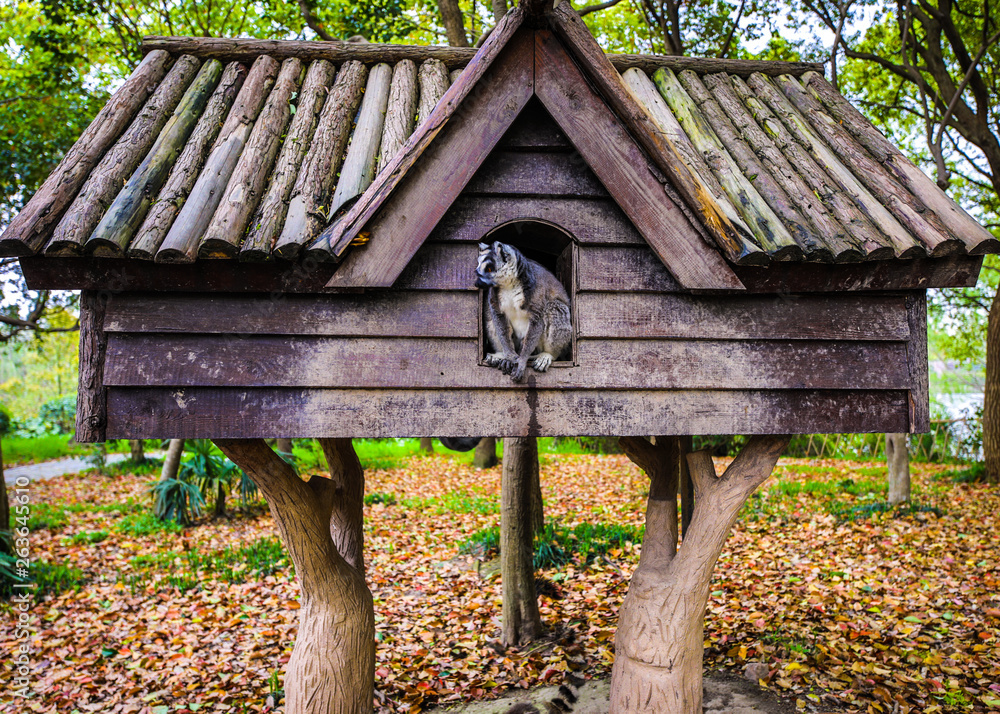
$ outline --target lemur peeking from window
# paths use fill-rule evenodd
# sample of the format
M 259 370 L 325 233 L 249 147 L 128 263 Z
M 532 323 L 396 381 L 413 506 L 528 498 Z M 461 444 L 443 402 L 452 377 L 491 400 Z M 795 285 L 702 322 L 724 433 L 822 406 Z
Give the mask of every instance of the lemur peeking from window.
M 544 372 L 570 348 L 572 332 L 569 298 L 565 289 L 556 277 L 540 264 L 525 257 L 519 250 L 507 244 L 495 242 L 491 246 L 480 242 L 476 279 L 477 287 L 487 289 L 486 310 L 486 330 L 492 352 L 486 355 L 486 363 L 510 375 L 515 382 L 522 382 L 528 363 L 537 371 Z

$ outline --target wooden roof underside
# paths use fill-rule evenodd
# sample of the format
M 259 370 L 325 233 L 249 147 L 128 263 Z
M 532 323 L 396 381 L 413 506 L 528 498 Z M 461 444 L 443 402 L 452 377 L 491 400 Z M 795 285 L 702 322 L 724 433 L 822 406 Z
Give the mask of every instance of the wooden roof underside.
M 0 254 L 109 257 L 184 264 L 203 258 L 227 258 L 251 262 L 310 257 L 336 261 L 355 252 L 348 245 L 365 241 L 364 227 L 468 97 L 480 94 L 478 80 L 518 30 L 520 15 L 514 10 L 473 59 L 469 50 L 318 43 L 294 43 L 221 40 L 190 42 L 184 55 L 153 48 L 0 239 Z M 583 73 L 675 197 L 679 196 L 715 249 L 733 266 L 766 266 L 777 260 L 834 263 L 972 255 L 1000 251 L 1000 243 L 961 209 L 881 135 L 809 65 L 604 55 L 573 11 L 561 3 L 550 16 L 551 29 Z

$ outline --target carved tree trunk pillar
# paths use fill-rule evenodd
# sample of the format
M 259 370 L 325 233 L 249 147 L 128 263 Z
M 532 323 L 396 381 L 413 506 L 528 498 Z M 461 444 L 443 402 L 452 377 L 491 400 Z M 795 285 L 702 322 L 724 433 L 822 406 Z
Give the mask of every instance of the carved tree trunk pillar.
M 363 472 L 349 439 L 320 440 L 331 470 L 331 479 L 316 477 L 305 483 L 262 439 L 248 440 L 215 440 L 221 450 L 249 474 L 264 495 L 293 562 L 301 585 L 298 636 L 285 674 L 286 699 L 285 710 L 288 714 L 366 714 L 373 711 L 375 650 L 373 600 L 365 581 L 362 556 L 362 532 Z
M 533 438 L 505 438 L 501 487 L 500 551 L 502 590 L 502 640 L 505 647 L 528 643 L 541 635 L 542 627 L 534 584 L 533 555 L 532 491 L 531 487 L 532 469 L 537 473 L 537 441 Z
M 700 714 L 702 710 L 702 674 L 704 617 L 712 571 L 739 510 L 755 489 L 767 479 L 789 439 L 783 436 L 754 437 L 720 478 L 716 474 L 710 454 L 703 450 L 687 456 L 695 493 L 694 513 L 681 549 L 677 553 L 677 486 L 681 475 L 681 440 L 658 438 L 656 446 L 638 437 L 623 437 L 621 443 L 628 456 L 650 476 L 651 484 L 646 516 L 646 531 L 640 561 L 621 609 L 611 687 L 610 714 L 649 712 L 660 714 Z
M 888 469 L 888 503 L 895 505 L 909 501 L 911 489 L 909 464 L 908 437 L 907 433 L 885 433 L 885 446 Z

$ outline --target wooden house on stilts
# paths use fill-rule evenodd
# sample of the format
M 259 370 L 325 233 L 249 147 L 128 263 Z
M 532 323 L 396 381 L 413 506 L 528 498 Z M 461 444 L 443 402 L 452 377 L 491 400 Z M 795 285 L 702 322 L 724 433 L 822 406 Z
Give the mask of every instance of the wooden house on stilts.
M 700 712 L 701 622 L 712 567 L 739 506 L 771 471 L 789 433 L 916 432 L 928 429 L 925 289 L 975 284 L 984 253 L 1000 252 L 1000 244 L 870 125 L 824 78 L 819 65 L 604 54 L 570 5 L 526 0 L 500 23 L 481 49 L 197 38 L 147 38 L 145 58 L 0 238 L 1 254 L 19 257 L 29 288 L 82 290 L 78 439 L 210 437 L 252 475 L 267 497 L 303 582 L 302 624 L 287 678 L 289 712 L 370 709 L 374 646 L 371 596 L 365 585 L 360 537 L 361 477 L 350 437 L 615 435 L 652 480 L 643 557 L 621 614 L 611 711 Z M 479 242 L 511 244 L 555 273 L 571 297 L 573 337 L 568 357 L 519 384 L 486 364 L 483 297 L 474 284 Z M 330 482 L 299 480 L 262 440 L 276 435 L 321 438 L 333 473 Z M 682 454 L 685 435 L 758 434 L 721 478 L 706 454 Z M 688 467 L 697 498 L 693 519 L 678 553 L 676 490 Z

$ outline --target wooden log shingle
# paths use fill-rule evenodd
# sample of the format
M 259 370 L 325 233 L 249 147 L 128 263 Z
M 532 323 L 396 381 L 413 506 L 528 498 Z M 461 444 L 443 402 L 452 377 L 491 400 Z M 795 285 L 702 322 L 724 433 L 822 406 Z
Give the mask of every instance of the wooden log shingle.
M 125 132 L 97 165 L 60 221 L 45 248 L 48 255 L 77 255 L 126 180 L 131 175 L 148 152 L 201 66 L 200 60 L 185 55 L 178 60 Z
M 117 257 L 122 256 L 145 217 L 151 202 L 158 194 L 175 162 L 193 130 L 222 74 L 223 66 L 216 60 L 208 60 L 190 85 L 145 158 L 116 197 L 83 248 L 89 253 L 102 257 Z
M 393 71 L 380 149 L 378 172 L 382 171 L 391 160 L 401 149 L 413 131 L 415 124 L 418 94 L 417 71 L 416 64 L 411 60 L 403 60 L 396 64 Z
M 199 256 L 205 258 L 235 257 L 250 219 L 262 196 L 291 115 L 290 103 L 293 93 L 298 89 L 303 67 L 298 59 L 290 58 L 283 61 L 280 72 L 229 180 L 222 198 L 201 240 Z
M 42 248 L 51 229 L 59 220 L 99 161 L 126 129 L 165 76 L 172 62 L 170 55 L 162 50 L 154 50 L 147 55 L 122 86 L 101 110 L 81 136 L 67 152 L 62 160 L 24 207 L 12 220 L 0 238 L 0 255 L 7 256 L 34 254 Z
M 218 85 L 208 102 L 194 130 L 177 159 L 165 183 L 158 194 L 128 250 L 128 257 L 152 261 L 196 181 L 212 145 L 219 133 L 224 119 L 232 106 L 247 76 L 247 67 L 237 62 L 233 62 L 226 66 Z
M 261 56 L 253 65 L 219 134 L 196 182 L 155 256 L 157 262 L 189 263 L 195 260 L 200 241 L 215 212 L 256 120 L 262 109 L 278 72 L 279 63 L 271 57 Z

